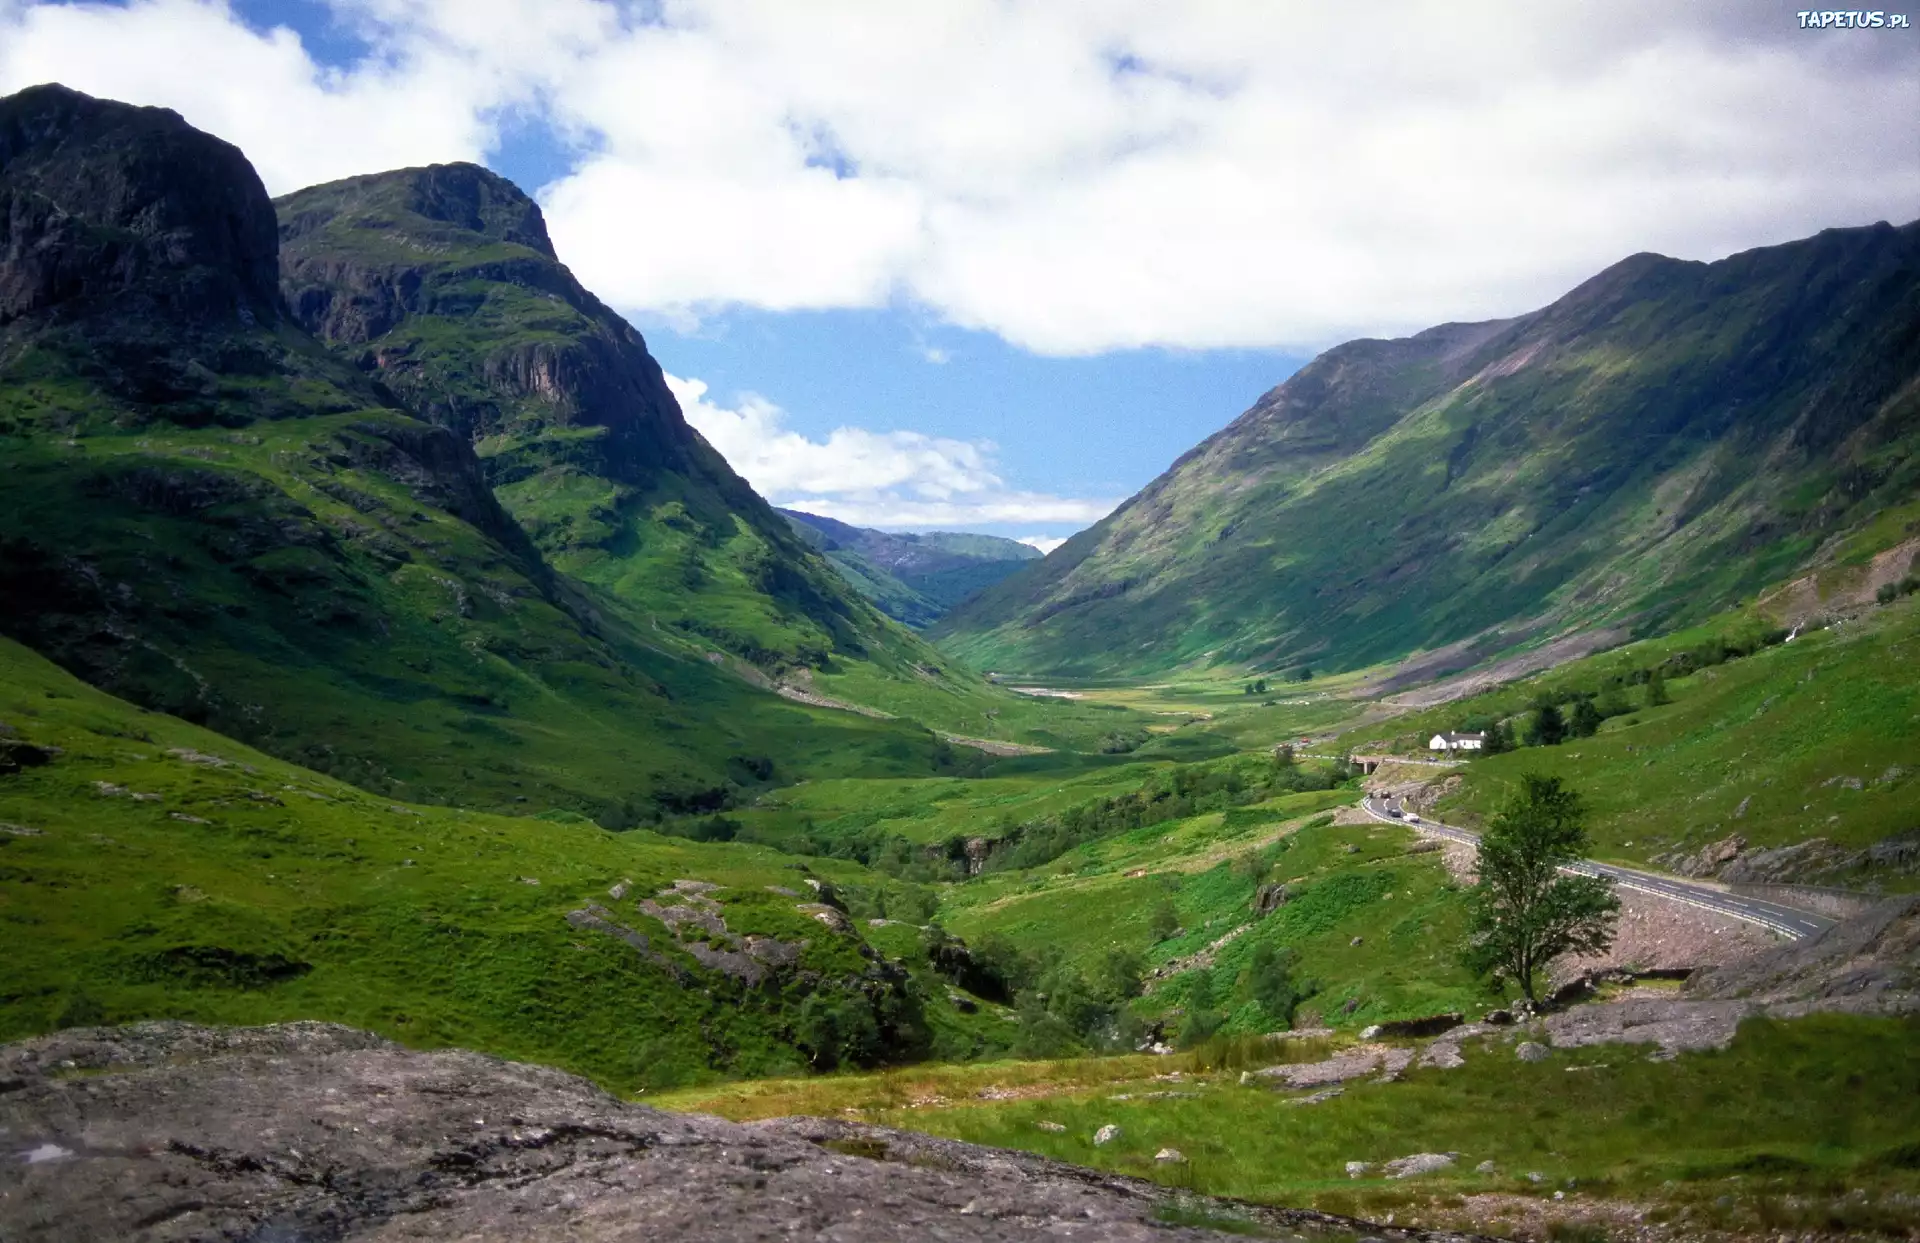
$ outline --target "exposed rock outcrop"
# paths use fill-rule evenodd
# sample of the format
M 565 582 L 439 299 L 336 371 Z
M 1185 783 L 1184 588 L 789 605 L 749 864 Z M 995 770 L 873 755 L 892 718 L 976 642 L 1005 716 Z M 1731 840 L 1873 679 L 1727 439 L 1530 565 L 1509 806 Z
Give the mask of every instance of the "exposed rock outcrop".
M 430 1240 L 717 1241 L 802 1237 L 844 1241 L 1085 1239 L 1114 1243 L 1227 1239 L 1228 1233 L 1163 1224 L 1157 1212 L 1183 1194 L 1144 1180 L 1102 1174 L 1038 1157 L 833 1120 L 797 1118 L 747 1125 L 625 1104 L 570 1074 L 460 1051 L 412 1052 L 352 1029 L 308 1022 L 253 1029 L 213 1029 L 168 1023 L 63 1032 L 0 1049 L 0 1132 L 12 1152 L 0 1168 L 0 1235 L 26 1243 L 76 1239 Z M 1199 1199 L 1203 1212 L 1308 1239 L 1364 1236 L 1441 1242 L 1467 1236 L 1375 1226 L 1311 1212 Z
M 1780 1003 L 1896 998 L 1902 994 L 1920 996 L 1920 894 L 1886 899 L 1861 916 L 1840 923 L 1817 936 L 1783 945 L 1769 952 L 1697 973 L 1685 985 L 1688 995 L 1706 998 L 1741 998 Z

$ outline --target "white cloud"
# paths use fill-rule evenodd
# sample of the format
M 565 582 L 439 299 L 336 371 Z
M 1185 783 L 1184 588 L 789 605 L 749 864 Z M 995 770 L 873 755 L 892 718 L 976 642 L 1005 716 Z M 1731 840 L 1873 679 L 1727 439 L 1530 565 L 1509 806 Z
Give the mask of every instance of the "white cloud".
M 249 31 L 219 0 L 135 0 L 128 5 L 0 2 L 0 91 L 55 77 L 96 93 L 168 105 L 245 147 L 275 192 L 361 170 L 483 155 L 508 109 L 541 114 L 588 154 L 545 194 L 555 241 L 582 280 L 620 308 L 688 320 L 725 305 L 780 309 L 916 304 L 948 323 L 991 331 L 1030 350 L 1069 355 L 1137 345 L 1297 347 L 1536 307 L 1608 263 L 1640 249 L 1703 259 L 1833 226 L 1912 216 L 1920 189 L 1911 118 L 1920 114 L 1920 40 L 1893 31 L 1800 31 L 1792 7 L 1714 0 L 1680 6 L 1643 0 L 1581 6 L 1408 0 L 1369 6 L 1363 19 L 1339 6 L 1265 6 L 1237 0 L 1062 0 L 1042 5 L 960 0 L 877 6 L 868 0 L 659 0 L 646 23 L 612 0 L 331 0 L 377 54 L 343 70 L 317 66 L 290 33 Z
M 1065 538 L 1033 535 L 1019 538 L 1017 542 L 1025 544 L 1036 549 L 1044 554 L 1048 554 L 1065 543 Z
M 366 63 L 344 73 L 315 64 L 292 31 L 280 27 L 262 35 L 244 26 L 217 0 L 136 0 L 131 4 L 36 4 L 0 11 L 0 94 L 55 79 L 90 94 L 174 108 L 192 123 L 242 147 L 273 194 L 353 174 L 440 160 L 479 159 L 493 137 L 482 111 L 503 101 L 488 68 L 458 55 L 439 53 Z
M 753 487 L 774 504 L 861 525 L 894 528 L 965 528 L 1008 523 L 1091 523 L 1109 512 L 1117 501 L 1074 499 L 1008 489 L 993 468 L 993 444 L 929 436 L 911 431 L 876 432 L 850 427 L 835 428 L 823 441 L 811 440 L 786 426 L 783 410 L 755 394 L 742 395 L 732 408 L 711 401 L 704 381 L 667 376 L 666 380 L 687 419 Z

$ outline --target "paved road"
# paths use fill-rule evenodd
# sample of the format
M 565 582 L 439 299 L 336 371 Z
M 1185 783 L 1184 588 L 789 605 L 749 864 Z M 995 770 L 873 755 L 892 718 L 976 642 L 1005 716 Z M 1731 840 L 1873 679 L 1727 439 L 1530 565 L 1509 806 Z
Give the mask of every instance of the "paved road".
M 1764 927 L 1792 940 L 1820 933 L 1836 923 L 1831 918 L 1770 902 L 1731 894 L 1707 885 L 1592 861 L 1581 861 L 1565 870 L 1607 878 L 1616 885 L 1736 918 Z M 1478 845 L 1477 833 L 1424 818 L 1416 825 L 1406 825 L 1426 834 Z M 1390 823 L 1407 823 L 1386 813 L 1391 801 L 1365 797 L 1361 806 L 1374 818 Z

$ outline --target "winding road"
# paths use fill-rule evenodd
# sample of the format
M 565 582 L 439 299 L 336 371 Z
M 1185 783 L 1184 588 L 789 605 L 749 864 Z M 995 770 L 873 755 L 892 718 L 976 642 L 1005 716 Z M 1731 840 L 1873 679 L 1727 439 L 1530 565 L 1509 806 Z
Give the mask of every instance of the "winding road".
M 1837 922 L 1831 918 L 1771 902 L 1732 894 L 1708 885 L 1593 861 L 1581 861 L 1563 870 L 1609 879 L 1617 887 L 1634 890 L 1756 924 L 1795 941 L 1825 931 Z M 1360 806 L 1376 820 L 1412 828 L 1423 834 L 1478 845 L 1478 833 L 1423 818 L 1416 824 L 1387 812 L 1392 801 L 1366 796 Z

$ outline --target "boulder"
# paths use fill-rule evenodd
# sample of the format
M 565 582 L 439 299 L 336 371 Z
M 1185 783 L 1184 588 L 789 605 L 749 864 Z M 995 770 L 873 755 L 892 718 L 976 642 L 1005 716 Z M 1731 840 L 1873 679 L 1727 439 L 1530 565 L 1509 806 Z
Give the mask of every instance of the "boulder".
M 1290 897 L 1287 886 L 1282 883 L 1262 884 L 1256 891 L 1253 901 L 1253 909 L 1256 917 L 1263 917 L 1285 905 Z
M 1383 1172 L 1390 1178 L 1403 1179 L 1435 1172 L 1451 1167 L 1455 1163 L 1453 1154 L 1429 1153 L 1419 1153 L 1386 1162 Z
M 1122 1132 L 1120 1127 L 1115 1124 L 1107 1124 L 1100 1127 L 1096 1132 L 1093 1138 L 1094 1146 L 1103 1146 L 1119 1138 Z
M 1547 1046 L 1534 1042 L 1522 1042 L 1515 1048 L 1515 1056 L 1520 1060 L 1525 1062 L 1534 1063 L 1545 1061 L 1550 1057 L 1551 1051 Z

